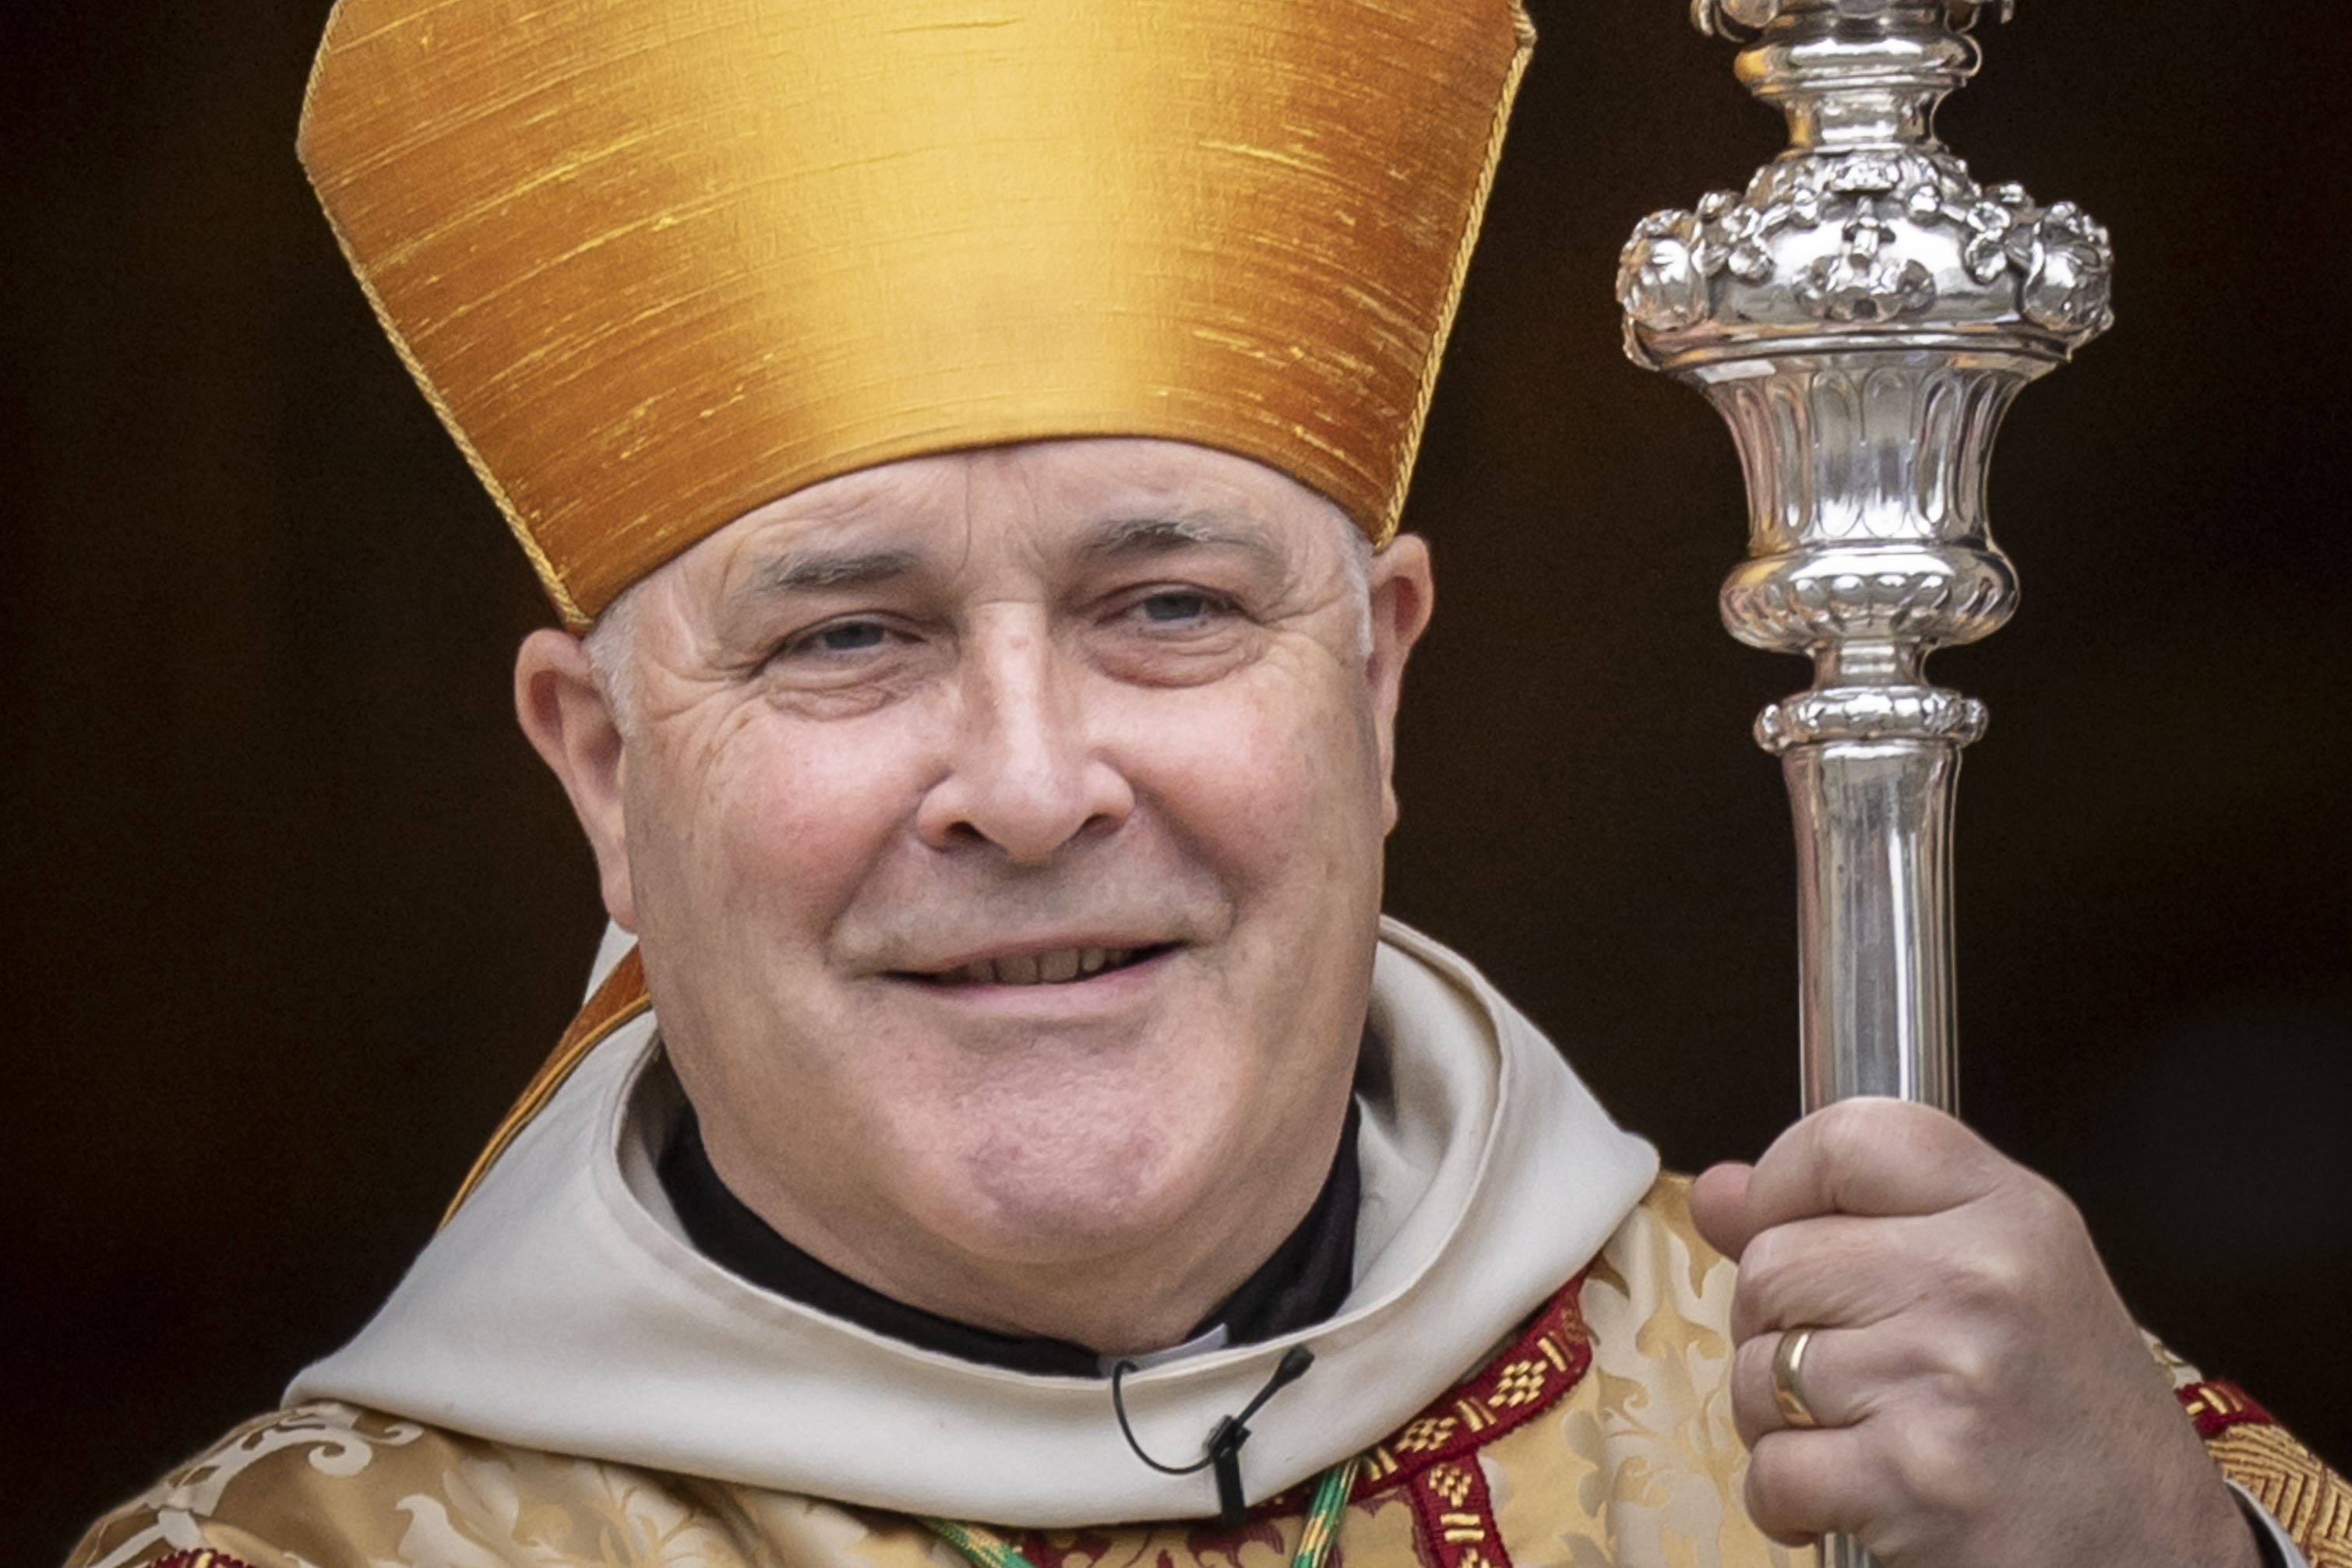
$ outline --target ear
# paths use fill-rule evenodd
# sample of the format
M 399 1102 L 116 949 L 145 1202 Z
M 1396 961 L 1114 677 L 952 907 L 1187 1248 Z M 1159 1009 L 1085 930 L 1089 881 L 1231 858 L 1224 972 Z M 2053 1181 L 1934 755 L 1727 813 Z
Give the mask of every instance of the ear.
M 595 675 L 581 639 L 563 632 L 545 628 L 526 637 L 517 656 L 514 690 L 518 718 L 523 733 L 562 785 L 596 857 L 604 904 L 612 919 L 626 930 L 635 930 L 624 807 L 625 747 L 622 728 Z
M 1369 577 L 1371 641 L 1366 673 L 1371 690 L 1380 755 L 1385 830 L 1393 830 L 1398 818 L 1398 805 L 1393 785 L 1394 727 L 1406 658 L 1428 624 L 1433 606 L 1433 584 L 1429 548 L 1418 535 L 1400 534 L 1371 559 Z

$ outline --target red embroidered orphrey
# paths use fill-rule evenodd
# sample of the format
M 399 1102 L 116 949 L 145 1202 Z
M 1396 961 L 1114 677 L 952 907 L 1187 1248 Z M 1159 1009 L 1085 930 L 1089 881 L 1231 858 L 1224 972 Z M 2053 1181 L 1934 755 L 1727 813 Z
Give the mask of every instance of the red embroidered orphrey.
M 1512 1568 L 1494 1516 L 1492 1499 L 1476 1451 L 1528 1421 L 1560 1399 L 1582 1379 L 1591 1364 L 1591 1345 L 1579 1301 L 1586 1275 L 1580 1273 L 1553 1296 L 1509 1347 L 1369 1454 L 1354 1496 L 1360 1500 L 1397 1485 L 1406 1487 L 1436 1568 Z
M 2243 1425 L 2275 1426 L 2275 1418 L 2235 1385 L 2223 1381 L 2206 1381 L 2183 1385 L 2175 1390 L 2187 1413 L 2191 1416 L 2200 1437 L 2209 1439 L 2233 1427 Z
M 1402 1489 L 1416 1511 L 1431 1568 L 1512 1568 L 1501 1541 L 1477 1451 L 1541 1413 L 1574 1388 L 1589 1368 L 1592 1350 L 1579 1301 L 1586 1275 L 1580 1272 L 1543 1305 L 1507 1347 L 1366 1455 L 1349 1502 Z M 1302 1486 L 1269 1499 L 1251 1511 L 1250 1522 L 1234 1533 L 1211 1526 L 1192 1531 L 1192 1554 L 1205 1559 L 1247 1538 L 1276 1542 L 1267 1521 L 1303 1511 L 1308 1490 Z M 1019 1551 L 1040 1568 L 1100 1561 L 1108 1541 L 1088 1531 L 1059 1549 L 1045 1531 L 1021 1531 L 1013 1538 Z
M 152 1568 L 250 1568 L 243 1561 L 208 1548 L 179 1551 L 159 1561 Z

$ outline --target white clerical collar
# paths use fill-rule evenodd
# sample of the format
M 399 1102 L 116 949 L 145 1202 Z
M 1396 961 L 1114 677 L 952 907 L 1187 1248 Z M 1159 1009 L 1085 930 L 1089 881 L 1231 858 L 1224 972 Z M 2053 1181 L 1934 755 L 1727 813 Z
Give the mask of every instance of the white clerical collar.
M 603 1042 L 515 1142 L 357 1339 L 298 1378 L 289 1397 L 341 1399 L 510 1444 L 888 1509 L 1035 1528 L 1210 1515 L 1217 1507 L 1211 1478 L 1162 1476 L 1139 1464 L 1121 1437 L 1100 1380 L 1025 1375 L 938 1355 L 798 1306 L 738 1281 L 688 1245 L 666 1212 L 635 1105 L 655 1051 L 656 1021 L 647 1015 Z M 1315 1369 L 1258 1414 L 1243 1466 L 1250 1497 L 1267 1497 L 1381 1439 L 1450 1385 L 1597 1252 L 1654 1178 L 1654 1151 L 1613 1125 L 1543 1038 L 1456 955 L 1391 921 L 1376 961 L 1370 1027 L 1386 1053 L 1365 1072 L 1357 1287 L 1325 1323 L 1259 1344 L 1202 1350 L 1127 1378 L 1126 1402 L 1139 1440 L 1155 1454 L 1194 1452 L 1217 1420 L 1245 1404 L 1292 1346 L 1314 1350 Z

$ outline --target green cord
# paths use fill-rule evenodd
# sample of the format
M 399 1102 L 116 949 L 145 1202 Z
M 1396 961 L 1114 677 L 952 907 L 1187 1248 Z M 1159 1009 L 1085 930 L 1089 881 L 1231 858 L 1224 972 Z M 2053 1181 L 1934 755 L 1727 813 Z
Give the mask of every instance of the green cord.
M 919 1521 L 963 1554 L 977 1568 L 1034 1568 L 1017 1548 L 979 1527 L 937 1517 L 923 1516 Z
M 1290 1568 L 1323 1568 L 1337 1543 L 1340 1523 L 1361 1462 L 1360 1457 L 1352 1457 L 1326 1471 L 1318 1481 Z
M 1290 1568 L 1324 1568 L 1337 1542 L 1340 1521 L 1360 1465 L 1360 1458 L 1351 1458 L 1324 1472 L 1318 1479 Z M 922 1517 L 919 1521 L 961 1553 L 977 1568 L 1034 1568 L 1028 1558 L 1009 1542 L 981 1526 L 934 1517 Z

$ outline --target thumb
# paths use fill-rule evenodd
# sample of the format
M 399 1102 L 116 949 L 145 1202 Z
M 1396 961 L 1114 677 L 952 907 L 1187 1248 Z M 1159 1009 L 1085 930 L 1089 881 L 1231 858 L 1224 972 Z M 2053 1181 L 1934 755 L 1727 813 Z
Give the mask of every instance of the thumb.
M 1726 1162 L 1711 1167 L 1694 1181 L 1688 1194 L 1692 1218 L 1703 1239 L 1736 1263 L 1755 1232 L 1748 1216 L 1748 1188 L 1753 1167 L 1746 1163 Z

